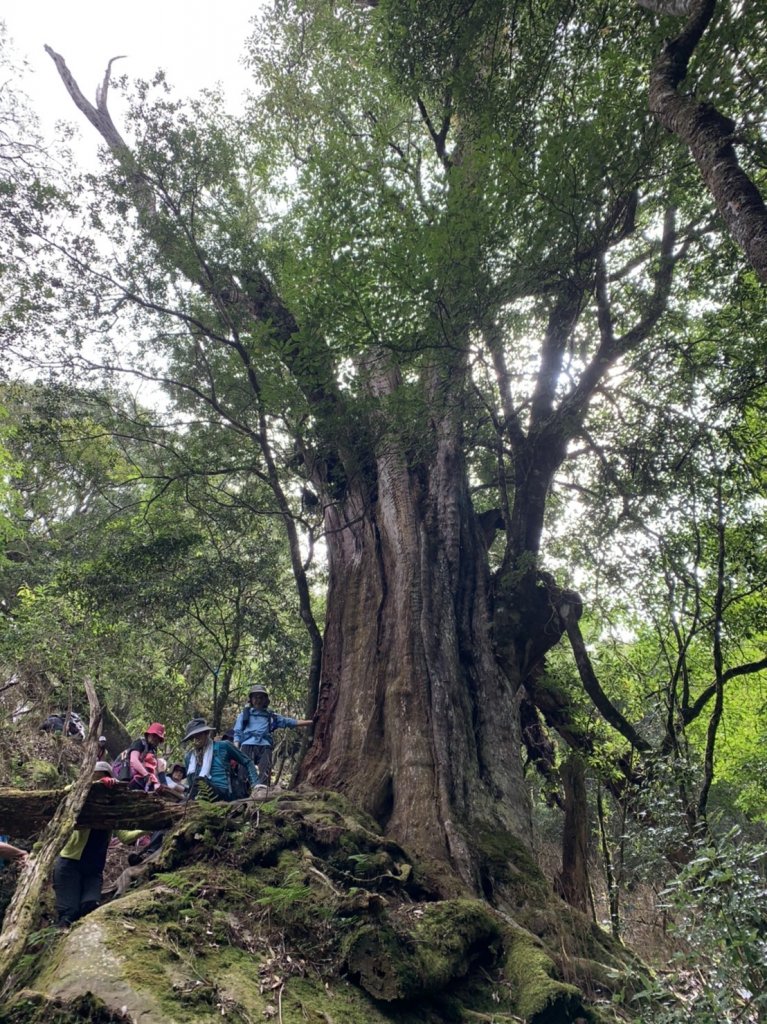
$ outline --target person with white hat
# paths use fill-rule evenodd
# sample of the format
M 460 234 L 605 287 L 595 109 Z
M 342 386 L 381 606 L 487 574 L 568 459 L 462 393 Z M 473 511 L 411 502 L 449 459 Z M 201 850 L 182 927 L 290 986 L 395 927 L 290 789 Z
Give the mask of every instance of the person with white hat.
M 185 760 L 188 785 L 191 797 L 201 795 L 208 799 L 229 801 L 233 799 L 230 767 L 230 763 L 234 761 L 244 766 L 247 772 L 252 794 L 258 783 L 258 775 L 253 762 L 249 759 L 228 740 L 213 740 L 214 729 L 201 718 L 196 718 L 188 723 L 182 743 L 192 742 L 192 748 L 187 754 Z

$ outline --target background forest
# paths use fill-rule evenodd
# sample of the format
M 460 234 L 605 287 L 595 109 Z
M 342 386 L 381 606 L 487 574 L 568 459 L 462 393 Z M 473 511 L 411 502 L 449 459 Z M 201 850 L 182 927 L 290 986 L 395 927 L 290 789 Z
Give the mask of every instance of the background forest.
M 656 965 L 676 999 L 646 1020 L 767 1020 L 767 482 L 765 261 L 727 218 L 694 138 L 659 114 L 657 78 L 669 37 L 691 50 L 677 83 L 727 122 L 726 144 L 757 193 L 766 187 L 767 41 L 757 4 L 540 3 L 332 4 L 278 0 L 243 46 L 255 80 L 249 108 L 233 116 L 214 93 L 178 100 L 159 73 L 152 83 L 105 78 L 94 107 L 52 52 L 65 86 L 105 143 L 101 172 L 79 175 L 64 141 L 55 153 L 39 138 L 10 40 L 2 36 L 0 107 L 0 688 L 2 783 L 35 784 L 10 736 L 58 708 L 85 711 L 84 678 L 134 737 L 153 719 L 167 723 L 175 756 L 186 720 L 202 713 L 220 730 L 230 727 L 252 683 L 268 685 L 274 707 L 319 721 L 307 760 L 291 734 L 282 778 L 342 789 L 419 854 L 440 857 L 408 817 L 396 779 L 405 763 L 396 722 L 421 720 L 401 688 L 445 685 L 423 720 L 436 721 L 444 704 L 448 726 L 433 741 L 440 798 L 469 829 L 473 801 L 492 827 L 524 835 L 558 894 Z M 331 722 L 367 718 L 363 698 L 380 710 L 378 756 L 353 734 L 344 748 Z M 482 874 L 473 855 L 449 836 L 445 844 L 463 881 Z M 116 128 L 106 105 L 110 87 L 128 113 Z M 503 698 L 483 688 L 491 661 Z M 412 617 L 403 610 L 417 585 L 424 590 Z M 379 601 L 377 641 L 364 633 Z M 633 992 L 635 1014 L 657 990 Z M 495 770 L 489 754 L 525 765 Z M 407 777 L 414 808 L 423 782 Z

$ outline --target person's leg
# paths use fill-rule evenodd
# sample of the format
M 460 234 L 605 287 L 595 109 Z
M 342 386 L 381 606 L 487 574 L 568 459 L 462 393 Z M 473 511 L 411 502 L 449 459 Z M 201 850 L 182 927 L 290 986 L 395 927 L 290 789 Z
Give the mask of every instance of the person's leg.
M 267 745 L 261 745 L 249 744 L 242 747 L 242 751 L 255 765 L 258 771 L 258 784 L 268 786 L 270 779 L 272 764 L 272 747 Z
M 145 858 L 156 852 L 162 844 L 167 831 L 168 830 L 157 830 L 151 835 L 150 840 L 142 852 L 144 858 Z
M 81 899 L 81 875 L 79 862 L 66 858 L 58 857 L 54 865 L 53 880 L 57 918 L 59 927 L 67 927 L 76 921 L 80 915 Z
M 83 916 L 93 911 L 100 905 L 103 880 L 103 870 L 94 870 L 92 869 L 83 871 L 81 877 L 80 916 Z
M 272 766 L 272 747 L 267 745 L 255 746 L 256 755 L 252 758 L 258 770 L 260 785 L 269 785 Z

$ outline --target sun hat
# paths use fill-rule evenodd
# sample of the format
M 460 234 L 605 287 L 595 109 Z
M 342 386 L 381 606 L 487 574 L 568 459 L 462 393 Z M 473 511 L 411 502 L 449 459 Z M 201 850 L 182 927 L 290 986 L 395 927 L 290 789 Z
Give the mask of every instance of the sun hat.
M 163 724 L 155 722 L 148 726 L 144 734 L 145 735 L 153 734 L 159 736 L 163 740 L 165 740 L 165 727 Z
M 213 727 L 208 725 L 204 718 L 195 718 L 188 723 L 186 729 L 182 742 L 186 742 L 194 736 L 204 732 L 213 732 Z
M 111 777 L 113 774 L 112 766 L 108 762 L 104 761 L 97 761 L 94 766 L 92 770 L 94 772 L 103 772 L 109 774 Z
M 248 696 L 249 698 L 254 695 L 265 695 L 268 701 L 269 695 L 267 690 L 261 685 L 254 685 L 249 691 Z

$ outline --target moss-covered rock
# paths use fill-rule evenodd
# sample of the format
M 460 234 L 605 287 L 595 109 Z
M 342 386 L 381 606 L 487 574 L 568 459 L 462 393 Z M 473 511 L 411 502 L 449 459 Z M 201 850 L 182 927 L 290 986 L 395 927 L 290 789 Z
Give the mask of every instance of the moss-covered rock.
M 274 1019 L 342 1024 L 424 1024 L 503 1019 L 542 1024 L 597 1020 L 595 1011 L 562 957 L 563 935 L 583 961 L 600 961 L 599 946 L 584 918 L 577 919 L 549 893 L 525 851 L 487 835 L 479 837 L 495 884 L 514 894 L 517 924 L 482 900 L 440 893 L 434 879 L 412 865 L 404 850 L 378 835 L 374 824 L 333 794 L 288 794 L 259 807 L 199 806 L 169 835 L 157 859 L 147 864 L 138 887 L 89 915 L 57 940 L 24 990 L 0 1012 L 0 1024 L 28 1024 L 42 1020 L 68 1024 L 87 997 L 105 1022 L 140 1021 L 144 1024 L 203 1024 L 224 1019 L 241 1023 Z M 619 964 L 618 948 L 609 954 Z
M 456 980 L 464 978 L 476 963 L 481 961 L 487 966 L 495 965 L 498 959 L 499 921 L 482 902 L 464 899 L 401 908 L 396 915 L 387 915 L 387 920 L 361 924 L 344 942 L 344 959 L 349 971 L 371 995 L 378 999 L 390 1001 L 423 997 L 439 992 Z

